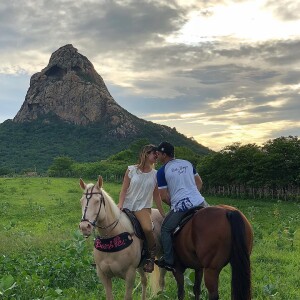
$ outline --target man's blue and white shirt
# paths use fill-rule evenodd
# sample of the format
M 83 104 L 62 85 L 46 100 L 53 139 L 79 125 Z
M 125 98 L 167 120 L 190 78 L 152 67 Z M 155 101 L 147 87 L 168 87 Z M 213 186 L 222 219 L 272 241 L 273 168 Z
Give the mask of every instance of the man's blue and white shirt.
M 195 183 L 195 175 L 198 175 L 194 167 L 189 161 L 180 159 L 175 159 L 170 161 L 160 168 L 157 172 L 157 178 L 158 188 L 161 189 L 168 188 L 169 193 L 171 200 L 171 209 L 175 211 L 184 211 L 195 206 L 200 205 L 204 201 L 204 197 L 199 192 Z

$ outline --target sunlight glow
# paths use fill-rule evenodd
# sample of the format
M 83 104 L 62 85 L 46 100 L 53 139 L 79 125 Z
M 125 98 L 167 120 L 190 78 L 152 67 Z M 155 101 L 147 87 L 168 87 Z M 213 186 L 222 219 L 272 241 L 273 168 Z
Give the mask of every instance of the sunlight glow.
M 221 133 L 218 131 L 213 132 L 213 131 L 197 135 L 194 135 L 195 140 L 203 144 L 208 144 L 207 141 L 209 141 L 210 147 L 216 151 L 218 151 L 227 146 L 237 142 L 244 144 L 254 143 L 258 145 L 262 145 L 264 143 L 269 139 L 271 139 L 275 132 L 279 132 L 280 130 L 298 127 L 300 127 L 300 122 L 282 121 L 277 121 L 275 122 L 268 122 L 261 124 L 236 125 L 230 126 Z
M 295 91 L 299 93 L 300 95 L 300 83 L 292 85 L 279 85 L 273 86 L 265 90 L 265 94 L 268 95 L 273 96 L 280 95 L 284 94 L 289 93 L 292 91 L 295 92 Z
M 213 108 L 218 108 L 224 106 L 224 104 L 229 104 L 227 103 L 235 102 L 240 100 L 242 99 L 238 98 L 234 95 L 229 95 L 231 96 L 221 98 L 219 101 L 212 102 L 208 103 Z
M 242 2 L 231 2 L 229 6 L 225 4 L 207 8 L 203 10 L 200 9 L 191 13 L 189 20 L 181 29 L 177 35 L 169 38 L 167 42 L 176 43 L 180 43 L 193 44 L 201 42 L 213 41 L 222 38 L 231 37 L 238 38 L 243 40 L 260 41 L 279 38 L 286 39 L 290 36 L 299 36 L 300 21 L 293 21 L 285 22 L 275 19 L 271 11 L 263 8 L 264 1 L 258 0 L 250 0 Z
M 266 105 L 273 107 L 278 107 L 278 108 L 283 106 L 289 101 L 286 99 L 280 99 L 266 103 Z

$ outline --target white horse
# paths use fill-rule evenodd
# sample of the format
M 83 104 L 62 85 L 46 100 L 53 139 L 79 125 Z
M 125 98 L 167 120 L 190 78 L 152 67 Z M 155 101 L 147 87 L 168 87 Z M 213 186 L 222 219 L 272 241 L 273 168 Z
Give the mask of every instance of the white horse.
M 140 274 L 142 289 L 142 300 L 146 299 L 147 276 L 140 265 L 142 248 L 143 241 L 136 236 L 133 226 L 126 214 L 119 209 L 111 197 L 102 189 L 103 180 L 100 175 L 96 184 L 86 184 L 80 178 L 80 185 L 84 192 L 81 199 L 82 211 L 82 218 L 79 226 L 81 231 L 85 237 L 89 237 L 95 228 L 100 237 L 95 240 L 94 254 L 94 258 L 98 275 L 105 288 L 106 296 L 106 300 L 113 300 L 112 283 L 112 277 L 118 277 L 126 280 L 126 290 L 124 299 L 128 300 L 132 298 L 132 294 L 134 286 L 136 274 L 136 268 Z M 162 220 L 161 216 L 157 209 L 152 209 L 152 217 L 154 224 L 154 233 L 158 250 L 160 253 L 159 237 Z M 151 285 L 163 290 L 165 282 L 164 278 L 166 271 L 163 269 L 159 269 L 159 275 L 156 266 L 154 271 L 151 275 L 153 281 Z

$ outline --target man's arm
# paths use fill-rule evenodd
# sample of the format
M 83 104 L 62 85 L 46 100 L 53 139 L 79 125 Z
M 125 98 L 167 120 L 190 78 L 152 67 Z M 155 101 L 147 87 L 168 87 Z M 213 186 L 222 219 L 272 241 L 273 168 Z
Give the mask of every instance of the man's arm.
M 197 174 L 195 174 L 195 182 L 198 189 L 200 191 L 202 187 L 203 183 L 201 177 Z

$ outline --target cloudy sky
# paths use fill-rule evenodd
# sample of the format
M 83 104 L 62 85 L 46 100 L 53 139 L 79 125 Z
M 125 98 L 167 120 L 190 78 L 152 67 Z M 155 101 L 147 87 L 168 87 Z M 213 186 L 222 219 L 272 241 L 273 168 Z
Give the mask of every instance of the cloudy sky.
M 90 60 L 107 85 L 111 94 L 120 105 L 140 118 L 174 127 L 180 132 L 217 151 L 235 142 L 261 144 L 276 137 L 300 134 L 300 2 L 292 0 L 252 0 L 248 1 L 212 0 L 168 0 L 162 1 L 122 0 L 50 0 L 33 1 L 29 0 L 11 0 L 0 2 L 0 123 L 15 116 L 22 104 L 29 86 L 30 77 L 48 65 L 51 54 L 61 46 L 71 44 Z

